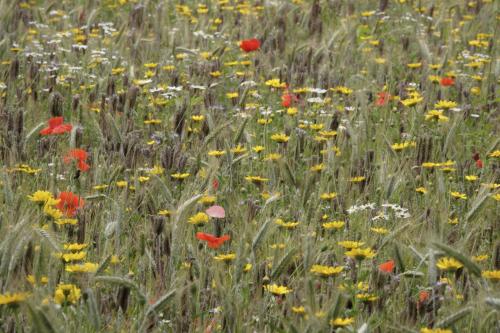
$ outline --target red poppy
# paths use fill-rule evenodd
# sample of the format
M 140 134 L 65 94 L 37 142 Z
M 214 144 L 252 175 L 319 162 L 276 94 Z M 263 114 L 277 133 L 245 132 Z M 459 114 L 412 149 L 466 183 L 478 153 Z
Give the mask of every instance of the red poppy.
M 293 104 L 294 103 L 298 101 L 298 99 L 296 95 L 285 92 L 281 97 L 282 102 L 282 106 L 287 108 L 292 106 Z
M 385 92 L 380 92 L 377 94 L 378 98 L 375 103 L 378 106 L 382 106 L 388 103 L 388 102 L 392 96 L 389 93 Z
M 196 233 L 196 238 L 200 240 L 203 240 L 208 242 L 208 247 L 211 248 L 215 249 L 219 247 L 226 241 L 230 239 L 230 235 L 224 235 L 220 237 L 217 237 L 211 234 L 201 232 L 197 232 L 199 233 Z
M 215 191 L 219 188 L 219 181 L 216 179 L 215 178 L 212 182 L 212 186 Z
M 450 77 L 442 77 L 440 81 L 440 85 L 444 87 L 451 86 L 453 86 L 455 82 L 454 78 Z
M 248 53 L 249 52 L 255 51 L 259 49 L 261 44 L 259 40 L 257 39 L 249 39 L 245 40 L 242 40 L 240 43 L 240 47 L 243 51 Z
M 48 127 L 41 130 L 39 134 L 44 135 L 61 134 L 72 131 L 72 125 L 70 124 L 64 124 L 63 121 L 64 123 L 63 117 L 53 117 L 48 120 Z
M 425 303 L 427 301 L 430 295 L 431 294 L 427 291 L 423 290 L 419 292 L 419 299 L 417 304 L 417 308 L 420 308 L 424 302 Z
M 392 273 L 393 270 L 395 266 L 395 264 L 394 260 L 390 260 L 386 262 L 379 265 L 379 270 L 385 273 Z
M 84 200 L 71 192 L 61 192 L 59 195 L 58 199 L 60 200 L 56 207 L 57 208 L 63 212 L 67 217 L 74 217 L 76 213 L 76 210 L 83 207 L 84 205 Z
M 76 161 L 77 163 L 77 168 L 82 171 L 86 171 L 89 169 L 89 165 L 85 162 L 88 157 L 88 156 L 87 152 L 81 149 L 73 149 L 69 151 L 69 152 L 64 158 L 64 163 L 68 164 L 72 162 L 72 161 Z
M 481 159 L 480 160 L 480 156 L 479 153 L 474 153 L 473 156 L 473 158 L 476 162 L 476 167 L 479 168 L 483 168 L 483 163 Z

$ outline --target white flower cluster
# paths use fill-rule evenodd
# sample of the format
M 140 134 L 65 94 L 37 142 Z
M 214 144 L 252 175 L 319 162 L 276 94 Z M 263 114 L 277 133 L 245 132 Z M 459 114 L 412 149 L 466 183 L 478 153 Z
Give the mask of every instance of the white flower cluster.
M 388 214 L 386 214 L 387 209 L 391 210 L 396 218 L 406 219 L 412 217 L 407 208 L 402 207 L 396 204 L 385 203 L 380 206 L 386 211 L 381 212 L 371 219 L 373 221 L 381 219 L 386 220 L 390 218 Z M 376 203 L 368 203 L 361 205 L 354 205 L 347 209 L 347 213 L 350 215 L 362 211 L 369 210 L 373 210 L 377 209 Z

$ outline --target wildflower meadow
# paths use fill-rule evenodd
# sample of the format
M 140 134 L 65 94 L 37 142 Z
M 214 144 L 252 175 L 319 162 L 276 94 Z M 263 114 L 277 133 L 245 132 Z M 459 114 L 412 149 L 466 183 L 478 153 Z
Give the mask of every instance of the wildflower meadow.
M 422 333 L 500 332 L 500 1 L 496 0 L 37 0 L 0 0 L 0 332 L 147 332 L 254 333 L 393 332 Z

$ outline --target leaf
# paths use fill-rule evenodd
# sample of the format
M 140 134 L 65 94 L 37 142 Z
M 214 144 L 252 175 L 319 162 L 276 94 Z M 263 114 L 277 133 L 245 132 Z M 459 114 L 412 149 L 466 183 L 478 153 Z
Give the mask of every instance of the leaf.
M 473 309 L 472 307 L 469 307 L 462 309 L 451 315 L 436 323 L 436 327 L 444 328 L 449 327 L 459 320 L 463 318 L 471 313 Z
M 142 292 L 137 284 L 132 281 L 132 280 L 125 278 L 117 276 L 97 276 L 93 279 L 97 282 L 102 282 L 124 286 L 133 290 L 136 292 L 138 297 L 141 302 L 145 302 L 146 300 L 146 296 Z
M 210 207 L 205 211 L 208 216 L 215 218 L 221 218 L 219 219 L 225 218 L 225 211 L 223 207 L 216 205 Z
M 448 255 L 456 259 L 462 263 L 471 273 L 477 276 L 481 276 L 481 270 L 478 265 L 477 265 L 464 255 L 448 246 L 441 243 L 433 242 L 432 244 L 438 248 L 443 251 Z
M 104 261 L 101 264 L 98 268 L 95 273 L 96 276 L 102 274 L 106 269 L 111 261 L 112 255 L 108 255 Z
M 273 280 L 280 276 L 280 275 L 287 267 L 293 259 L 294 256 L 297 251 L 296 247 L 291 249 L 291 250 L 286 253 L 273 270 L 271 274 L 271 280 Z
M 256 252 L 255 251 L 259 244 L 265 236 L 268 228 L 271 223 L 271 220 L 268 220 L 263 224 L 254 238 L 252 242 L 252 252 Z

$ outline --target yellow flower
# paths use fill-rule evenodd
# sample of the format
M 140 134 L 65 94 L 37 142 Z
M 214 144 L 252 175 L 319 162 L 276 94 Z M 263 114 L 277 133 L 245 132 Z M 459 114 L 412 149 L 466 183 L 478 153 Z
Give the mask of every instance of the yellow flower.
M 360 300 L 365 302 L 369 302 L 377 300 L 379 298 L 376 295 L 367 293 L 363 293 L 356 295 L 356 298 Z
M 297 114 L 298 113 L 298 109 L 294 107 L 289 107 L 291 108 L 287 108 L 287 115 L 293 116 Z
M 231 98 L 237 98 L 239 96 L 238 92 L 231 92 L 226 94 L 227 98 L 233 99 Z
M 342 241 L 338 242 L 338 245 L 347 249 L 351 249 L 358 248 L 363 245 L 364 245 L 364 242 L 350 241 Z
M 222 254 L 215 256 L 214 255 L 214 259 L 218 261 L 222 261 L 226 262 L 234 260 L 236 258 L 236 254 L 232 253 L 227 253 L 229 254 Z
M 27 281 L 34 286 L 36 285 L 36 280 L 35 276 L 30 274 L 26 278 Z M 39 283 L 43 285 L 46 285 L 48 282 L 48 277 L 46 276 L 41 276 L 40 279 Z
M 484 255 L 473 256 L 472 259 L 472 260 L 476 262 L 481 262 L 487 260 L 489 257 L 489 255 L 486 254 Z
M 413 69 L 420 68 L 422 65 L 422 63 L 420 62 L 416 63 L 411 63 L 407 64 L 407 67 L 411 69 Z
M 280 286 L 276 284 L 271 284 L 273 285 L 266 285 L 264 286 L 265 290 L 275 295 L 284 295 L 293 291 L 293 290 L 288 288 L 285 286 Z
M 453 331 L 449 329 L 431 328 L 421 328 L 420 333 L 453 333 Z
M 257 121 L 258 124 L 262 125 L 266 125 L 271 123 L 272 121 L 272 119 L 270 118 L 259 118 Z
M 310 171 L 315 172 L 321 172 L 325 167 L 326 166 L 322 163 L 314 165 L 310 168 Z
M 463 265 L 463 264 L 457 260 L 453 258 L 449 257 L 444 257 L 442 258 L 441 258 L 437 261 L 436 266 L 440 269 L 446 271 L 454 271 L 464 266 Z
M 257 183 L 255 184 L 266 182 L 270 180 L 268 178 L 264 178 L 259 176 L 246 176 L 245 179 L 246 180 L 253 183 Z
M 450 194 L 453 198 L 465 200 L 467 199 L 467 195 L 465 193 L 461 193 L 456 191 L 451 191 Z
M 293 229 L 299 225 L 301 223 L 297 222 L 285 222 L 284 220 L 280 219 L 276 219 L 275 224 L 279 225 L 281 227 L 288 229 Z
M 20 292 L 22 293 L 12 293 L 0 294 L 0 305 L 9 305 L 13 306 L 25 301 L 28 297 L 30 293 L 24 292 Z
M 160 175 L 164 173 L 164 168 L 160 166 L 156 165 L 153 168 L 148 171 L 148 174 L 153 175 Z
M 344 268 L 341 266 L 336 267 L 319 265 L 313 265 L 310 271 L 310 272 L 320 276 L 326 277 L 339 274 L 339 273 L 343 271 Z
M 354 259 L 361 260 L 362 260 L 366 258 L 371 258 L 375 256 L 376 254 L 371 248 L 367 248 L 363 249 L 359 248 L 354 248 L 349 251 L 345 252 L 345 255 Z
M 226 154 L 226 151 L 220 150 L 212 150 L 208 152 L 208 155 L 211 156 L 218 157 L 222 156 Z
M 78 220 L 76 219 L 72 219 L 68 218 L 62 219 L 60 218 L 55 221 L 56 224 L 61 226 L 64 225 L 76 225 L 78 224 Z
M 264 150 L 266 149 L 262 146 L 259 145 L 252 148 L 252 149 L 255 153 L 259 153 L 263 151 Z
M 195 225 L 198 225 L 207 223 L 209 220 L 209 216 L 203 212 L 200 212 L 192 216 L 188 219 L 188 223 Z
M 304 306 L 294 306 L 291 308 L 292 312 L 293 312 L 297 314 L 305 314 L 306 311 L 305 310 Z
M 248 150 L 244 147 L 242 147 L 239 143 L 237 147 L 231 149 L 231 152 L 234 154 L 241 154 L 246 152 Z
M 253 265 L 249 263 L 245 264 L 245 265 L 243 269 L 244 272 L 248 272 L 252 269 Z
M 201 122 L 205 119 L 204 115 L 193 115 L 192 117 L 191 115 L 191 120 L 193 120 L 195 122 Z
M 278 79 L 269 79 L 271 80 L 267 80 L 265 83 L 266 86 L 270 86 L 274 88 L 284 88 L 286 87 L 286 83 L 282 82 Z
M 370 230 L 378 234 L 384 235 L 389 233 L 389 230 L 385 228 L 381 227 L 377 228 L 376 227 L 372 227 L 371 229 L 370 227 Z
M 496 270 L 494 271 L 483 271 L 482 274 L 483 277 L 488 279 L 500 281 L 500 270 Z
M 425 194 L 427 193 L 427 189 L 424 187 L 419 187 L 414 190 L 418 193 Z
M 340 229 L 344 227 L 345 223 L 344 221 L 330 221 L 332 222 L 327 222 L 322 224 L 322 227 L 327 230 L 334 229 Z
M 59 253 L 55 255 L 63 260 L 64 262 L 79 261 L 85 259 L 85 258 L 87 254 L 85 251 L 79 251 L 81 252 L 69 253 Z
M 89 245 L 86 243 L 81 244 L 77 243 L 67 243 L 63 245 L 63 247 L 64 249 L 70 251 L 80 251 L 87 247 Z
M 271 154 L 266 155 L 263 160 L 266 161 L 279 161 L 277 160 L 281 159 L 282 155 L 277 153 L 269 153 Z
M 53 194 L 48 191 L 44 191 L 38 190 L 31 195 L 27 195 L 30 201 L 38 203 L 42 205 L 44 204 L 51 205 L 55 205 L 59 203 L 59 199 L 54 199 Z
M 284 143 L 288 142 L 290 137 L 284 134 L 285 133 L 281 133 L 279 134 L 275 134 L 271 136 L 271 140 L 272 140 L 279 143 Z
M 467 175 L 466 174 L 465 179 L 468 181 L 472 182 L 477 180 L 478 178 L 478 176 L 474 175 Z
M 350 95 L 353 91 L 353 90 L 347 87 L 343 86 L 338 86 L 336 87 L 330 88 L 331 91 L 344 95 Z
M 63 213 L 59 210 L 55 208 L 54 208 L 50 205 L 46 204 L 43 209 L 44 214 L 53 219 L 56 220 L 60 219 L 63 215 Z
M 182 180 L 190 176 L 190 173 L 173 173 L 175 174 L 171 174 L 171 177 L 178 180 Z
M 396 143 L 390 146 L 394 151 L 398 152 L 410 147 L 416 147 L 416 142 L 410 142 L 406 141 L 408 142 Z
M 354 322 L 354 318 L 350 317 L 342 318 L 338 317 L 334 319 L 333 318 L 330 322 L 330 325 L 337 327 L 344 327 L 349 325 L 353 323 Z
M 61 305 L 68 303 L 70 303 L 74 304 L 80 299 L 81 295 L 81 291 L 76 285 L 72 284 L 59 284 L 55 292 L 54 297 L 55 302 Z
M 488 153 L 488 157 L 496 158 L 500 158 L 500 150 L 496 150 L 494 151 L 489 154 Z
M 199 203 L 207 205 L 213 204 L 215 202 L 216 198 L 217 197 L 209 195 L 205 195 L 197 201 L 199 202 Z
M 87 262 L 86 263 L 73 265 L 67 265 L 65 269 L 67 272 L 78 273 L 92 273 L 96 272 L 100 264 Z
M 412 97 L 407 99 L 401 100 L 401 102 L 402 104 L 407 107 L 413 106 L 423 101 L 423 97 Z
M 435 103 L 434 107 L 437 109 L 450 109 L 455 107 L 459 104 L 455 103 L 457 102 L 445 100 L 441 100 L 436 103 Z
M 337 197 L 337 193 L 333 192 L 329 192 L 331 193 L 322 193 L 320 196 L 321 199 L 324 200 L 329 200 L 333 199 Z
M 223 74 L 219 71 L 213 71 L 215 72 L 210 72 L 210 76 L 215 77 L 215 78 L 220 76 Z
M 435 120 L 441 122 L 445 122 L 449 121 L 449 118 L 443 115 L 443 111 L 439 110 L 429 110 L 425 116 L 425 120 Z
M 358 177 L 354 177 L 350 178 L 350 181 L 356 183 L 364 181 L 367 178 L 363 176 L 356 176 Z

